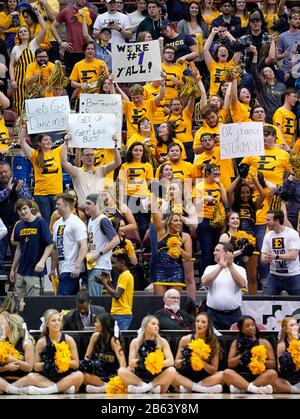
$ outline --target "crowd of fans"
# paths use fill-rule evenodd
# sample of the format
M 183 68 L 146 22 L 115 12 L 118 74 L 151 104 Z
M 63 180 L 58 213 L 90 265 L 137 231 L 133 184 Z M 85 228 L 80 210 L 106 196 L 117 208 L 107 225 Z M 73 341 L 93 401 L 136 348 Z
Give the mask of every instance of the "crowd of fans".
M 47 260 L 51 255 L 50 277 L 57 295 L 75 295 L 81 287 L 88 288 L 90 295 L 99 296 L 105 291 L 112 296 L 111 318 L 101 325 L 87 350 L 86 359 L 90 359 L 96 346 L 99 355 L 109 345 L 96 336 L 110 323 L 116 322 L 123 331 L 131 326 L 134 289 L 142 289 L 138 271 L 145 261 L 145 250 L 150 256 L 150 280 L 155 295 L 163 295 L 170 289 L 180 292 L 185 288 L 189 297 L 195 301 L 197 285 L 204 285 L 208 292 L 207 305 L 209 317 L 201 320 L 209 330 L 212 319 L 217 328 L 228 328 L 240 319 L 242 289 L 255 296 L 260 288 L 264 295 L 278 295 L 283 291 L 300 296 L 300 210 L 300 7 L 297 2 L 266 0 L 260 3 L 248 3 L 244 0 L 193 0 L 137 0 L 135 8 L 122 0 L 106 0 L 99 8 L 85 0 L 76 0 L 61 10 L 58 0 L 40 0 L 30 3 L 6 0 L 0 15 L 0 154 L 0 274 L 5 274 L 4 262 L 9 245 L 13 256 L 9 279 L 19 302 L 26 296 L 37 296 L 43 293 L 44 277 L 47 273 Z M 69 148 L 70 137 L 67 133 L 39 134 L 34 138 L 27 133 L 24 99 L 68 95 L 73 112 L 78 112 L 80 93 L 121 94 L 123 106 L 123 136 L 113 135 L 114 149 Z M 293 391 L 276 375 L 274 355 L 267 345 L 267 372 L 254 383 L 249 383 L 230 370 L 217 372 L 218 345 L 211 339 L 212 350 L 209 367 L 205 368 L 211 378 L 183 379 L 174 368 L 174 360 L 166 341 L 158 336 L 158 319 L 150 318 L 144 324 L 144 335 L 133 341 L 129 357 L 130 369 L 142 370 L 140 348 L 144 341 L 154 339 L 164 354 L 164 371 L 152 382 L 144 371 L 135 374 L 127 369 L 119 338 L 111 340 L 110 372 L 115 371 L 132 392 L 166 391 L 171 384 L 182 391 L 200 391 L 211 386 L 213 392 L 220 392 L 222 384 L 229 384 L 232 391 L 271 392 L 273 388 Z M 161 79 L 146 83 L 118 85 L 112 72 L 111 45 L 129 42 L 148 42 L 159 40 L 162 66 Z M 107 384 L 92 375 L 102 376 L 102 371 L 88 361 L 77 371 L 55 384 L 58 375 L 42 374 L 42 359 L 35 358 L 35 373 L 22 378 L 11 388 L 0 382 L 0 390 L 15 392 L 28 386 L 30 394 L 42 394 L 39 387 L 45 387 L 49 393 L 70 389 L 75 392 L 84 381 L 90 392 L 105 390 Z M 220 151 L 220 130 L 222 124 L 262 122 L 265 154 L 223 160 Z M 60 334 L 58 313 L 51 311 L 48 315 L 49 327 L 36 347 L 39 354 L 55 340 L 68 343 L 72 354 L 71 369 L 77 369 L 80 362 L 71 338 Z M 14 157 L 19 146 L 33 168 L 33 185 L 14 173 Z M 239 347 L 235 344 L 230 352 L 229 367 L 235 368 L 240 361 Z M 31 360 L 17 367 L 28 372 L 33 368 L 32 349 L 25 350 Z M 13 111 L 15 127 L 6 127 L 8 109 Z M 180 354 L 184 340 L 175 360 L 175 368 L 182 369 Z M 204 335 L 196 317 L 196 338 Z M 252 339 L 260 346 L 258 335 L 252 333 Z M 246 334 L 242 321 L 239 331 Z

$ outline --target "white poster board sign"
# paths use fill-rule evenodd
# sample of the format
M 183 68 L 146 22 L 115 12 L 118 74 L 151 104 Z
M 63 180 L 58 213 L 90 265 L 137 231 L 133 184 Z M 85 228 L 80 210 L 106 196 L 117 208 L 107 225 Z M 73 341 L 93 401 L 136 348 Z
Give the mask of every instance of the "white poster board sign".
M 27 125 L 28 133 L 31 134 L 52 132 L 68 130 L 69 126 L 68 124 L 70 111 L 69 99 L 68 96 L 59 96 L 57 97 L 51 97 L 25 100 L 25 109 L 28 120 Z
M 105 114 L 110 113 L 115 114 L 116 120 L 116 124 L 118 136 L 121 143 L 122 127 L 123 116 L 122 107 L 122 102 L 121 95 L 117 94 L 80 94 L 79 103 L 79 113 L 95 113 Z
M 69 119 L 69 133 L 71 136 L 68 146 L 76 148 L 105 148 L 112 149 L 115 145 L 112 136 L 116 131 L 116 122 L 115 115 L 110 113 L 106 114 L 82 114 L 70 114 Z
M 125 82 L 134 83 L 157 80 L 161 80 L 161 59 L 159 41 L 155 40 L 153 41 L 129 44 L 120 44 L 112 43 L 112 74 L 114 75 L 117 82 Z
M 263 124 L 262 122 L 242 122 L 244 123 L 225 124 L 220 126 L 220 149 L 221 159 L 227 159 L 251 156 L 258 156 L 264 154 L 264 147 Z

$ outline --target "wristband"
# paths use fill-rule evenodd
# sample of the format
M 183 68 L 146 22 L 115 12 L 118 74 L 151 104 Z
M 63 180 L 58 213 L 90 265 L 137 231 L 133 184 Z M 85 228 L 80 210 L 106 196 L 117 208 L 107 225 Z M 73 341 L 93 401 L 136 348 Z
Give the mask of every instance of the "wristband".
M 101 250 L 99 253 L 100 256 L 103 256 L 104 254 Z
M 120 27 L 118 31 L 121 32 L 122 32 L 122 28 Z

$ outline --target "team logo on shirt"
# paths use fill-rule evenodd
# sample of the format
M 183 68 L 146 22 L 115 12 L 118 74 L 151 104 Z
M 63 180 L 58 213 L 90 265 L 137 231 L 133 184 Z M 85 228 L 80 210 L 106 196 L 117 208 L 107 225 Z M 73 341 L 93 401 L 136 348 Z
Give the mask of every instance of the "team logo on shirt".
M 58 173 L 58 167 L 56 163 L 54 158 L 53 157 L 49 159 L 44 159 L 44 164 L 42 172 L 42 174 L 53 174 Z
M 276 237 L 278 238 L 273 238 L 272 241 L 272 247 L 274 250 L 283 249 L 284 247 L 284 238 Z
M 60 261 L 65 259 L 64 254 L 64 248 L 63 244 L 64 234 L 65 225 L 60 225 L 57 232 L 56 245 L 56 247 L 58 258 Z

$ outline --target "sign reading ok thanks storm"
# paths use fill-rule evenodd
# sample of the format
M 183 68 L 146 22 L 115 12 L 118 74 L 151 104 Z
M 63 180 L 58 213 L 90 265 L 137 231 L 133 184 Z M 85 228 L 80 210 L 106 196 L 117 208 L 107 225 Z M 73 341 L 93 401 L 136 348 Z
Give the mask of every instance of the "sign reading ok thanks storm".
M 161 59 L 159 41 L 155 39 L 155 41 L 127 44 L 112 44 L 112 74 L 114 75 L 117 82 L 141 82 L 157 80 L 161 80 Z
M 264 155 L 264 147 L 263 124 L 262 122 L 246 122 L 242 123 L 226 124 L 220 126 L 220 151 L 221 159 L 227 159 L 251 156 L 257 156 Z

